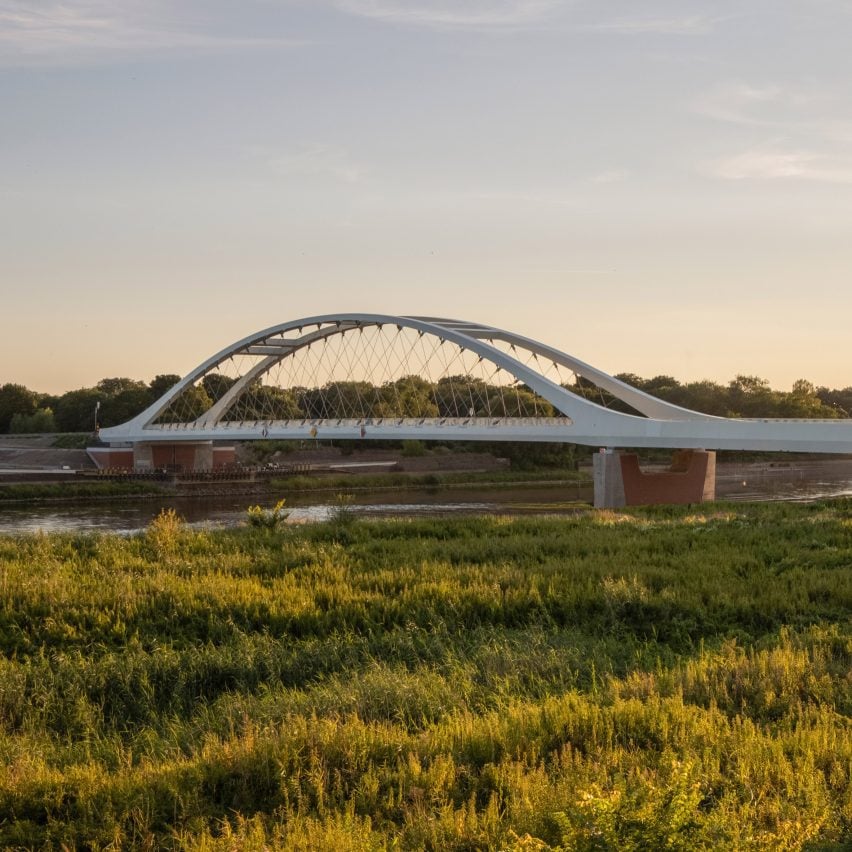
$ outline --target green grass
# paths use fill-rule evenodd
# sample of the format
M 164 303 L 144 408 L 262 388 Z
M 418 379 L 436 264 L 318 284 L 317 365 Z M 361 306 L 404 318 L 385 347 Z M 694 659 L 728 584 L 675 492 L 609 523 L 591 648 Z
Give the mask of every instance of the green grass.
M 0 538 L 0 842 L 3 848 L 342 849 L 837 849 L 852 839 L 852 501 L 805 506 L 774 505 L 600 512 L 562 519 L 469 518 L 382 523 L 351 520 L 279 529 L 189 530 L 166 514 L 138 537 L 56 535 Z
M 81 482 L 41 483 L 24 483 L 0 485 L 0 504 L 7 502 L 29 502 L 67 500 L 81 501 L 107 498 L 169 493 L 162 486 L 149 482 L 134 482 Z
M 280 492 L 333 492 L 363 490 L 368 491 L 465 487 L 476 488 L 497 488 L 522 482 L 526 485 L 544 487 L 559 482 L 586 483 L 591 481 L 584 475 L 568 469 L 536 472 L 516 472 L 508 471 L 411 474 L 399 473 L 323 475 L 298 475 L 257 482 L 258 490 Z M 126 481 L 36 483 L 0 484 L 0 504 L 24 502 L 97 500 L 106 498 L 166 494 L 174 496 L 175 491 L 155 482 L 130 480 Z M 211 481 L 211 488 L 227 489 L 227 482 Z
M 92 437 L 91 433 L 65 433 L 56 436 L 51 446 L 55 448 L 68 449 L 85 449 L 88 445 Z
M 271 479 L 269 484 L 273 489 L 283 491 L 319 491 L 403 489 L 454 487 L 487 488 L 520 483 L 545 486 L 565 482 L 591 484 L 591 478 L 586 474 L 566 469 L 554 469 L 538 471 L 489 471 L 469 472 L 465 471 L 418 473 L 392 472 L 369 474 L 294 475 Z

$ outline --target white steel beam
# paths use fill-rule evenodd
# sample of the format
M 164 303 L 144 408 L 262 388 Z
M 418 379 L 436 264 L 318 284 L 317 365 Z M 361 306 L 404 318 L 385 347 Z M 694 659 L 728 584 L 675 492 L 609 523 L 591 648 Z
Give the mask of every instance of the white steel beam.
M 100 431 L 102 440 L 116 442 L 314 437 L 313 430 L 325 437 L 377 439 L 557 441 L 611 447 L 647 447 L 852 453 L 852 420 L 750 420 L 714 417 L 663 402 L 565 353 L 534 340 L 483 324 L 449 319 L 371 314 L 340 314 L 313 317 L 273 326 L 236 342 L 205 361 L 137 417 L 121 425 Z M 450 342 L 493 363 L 553 405 L 562 415 L 553 419 L 505 418 L 353 420 L 223 422 L 222 418 L 243 391 L 283 359 L 314 342 L 354 329 L 386 325 L 412 329 Z M 211 409 L 192 423 L 158 424 L 154 422 L 180 394 L 232 356 L 250 353 L 265 357 L 245 373 Z M 550 360 L 569 369 L 648 416 L 642 417 L 612 411 L 569 391 L 487 341 L 498 340 Z

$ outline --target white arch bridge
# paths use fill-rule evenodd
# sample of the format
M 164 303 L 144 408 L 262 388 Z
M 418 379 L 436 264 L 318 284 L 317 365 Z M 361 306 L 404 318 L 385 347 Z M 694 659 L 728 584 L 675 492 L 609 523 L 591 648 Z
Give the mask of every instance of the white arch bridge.
M 333 438 L 567 442 L 601 447 L 674 448 L 852 453 L 852 420 L 731 419 L 703 414 L 661 401 L 557 349 L 518 334 L 479 323 L 439 318 L 369 314 L 334 314 L 301 319 L 272 326 L 236 342 L 203 362 L 138 416 L 121 425 L 100 430 L 100 438 L 112 446 L 230 440 Z

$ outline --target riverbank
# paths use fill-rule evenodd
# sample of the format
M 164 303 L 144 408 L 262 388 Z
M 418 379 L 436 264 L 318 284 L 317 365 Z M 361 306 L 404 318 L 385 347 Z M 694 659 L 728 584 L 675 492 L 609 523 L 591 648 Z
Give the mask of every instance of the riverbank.
M 804 506 L 670 507 L 549 519 L 462 518 L 368 523 L 342 513 L 328 523 L 265 529 L 197 530 L 163 516 L 138 537 L 53 535 L 0 539 L 4 631 L 0 631 L 0 719 L 5 755 L 0 768 L 0 846 L 27 848 L 103 846 L 197 850 L 256 849 L 449 849 L 736 848 L 741 850 L 839 848 L 851 839 L 852 696 L 847 676 L 852 666 L 852 503 L 843 501 Z
M 231 482 L 224 480 L 189 482 L 172 485 L 144 480 L 132 481 L 68 481 L 48 483 L 0 483 L 0 505 L 24 505 L 30 503 L 79 503 L 117 499 L 192 499 L 242 495 L 261 497 L 271 495 L 376 491 L 430 490 L 464 488 L 485 490 L 513 485 L 524 487 L 567 485 L 591 485 L 590 475 L 572 470 L 522 471 L 458 471 L 425 473 L 325 474 L 270 477 L 255 481 L 235 480 Z

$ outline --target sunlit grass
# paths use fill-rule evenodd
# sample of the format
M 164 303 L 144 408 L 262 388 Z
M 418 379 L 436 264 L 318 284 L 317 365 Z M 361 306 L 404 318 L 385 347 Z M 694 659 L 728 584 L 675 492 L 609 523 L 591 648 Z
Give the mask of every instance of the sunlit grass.
M 207 531 L 185 528 L 174 515 L 164 515 L 139 537 L 44 535 L 0 538 L 0 846 L 28 848 L 335 849 L 827 849 L 852 839 L 852 527 L 852 503 L 841 501 L 810 506 L 748 506 L 592 512 L 568 518 L 480 518 L 371 522 L 342 517 L 323 525 Z

